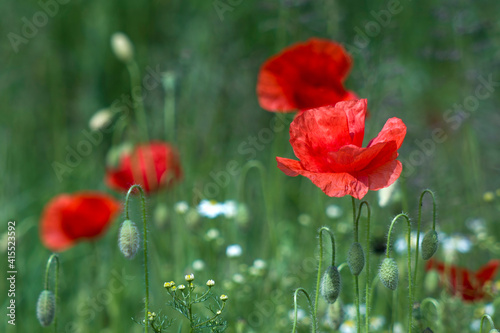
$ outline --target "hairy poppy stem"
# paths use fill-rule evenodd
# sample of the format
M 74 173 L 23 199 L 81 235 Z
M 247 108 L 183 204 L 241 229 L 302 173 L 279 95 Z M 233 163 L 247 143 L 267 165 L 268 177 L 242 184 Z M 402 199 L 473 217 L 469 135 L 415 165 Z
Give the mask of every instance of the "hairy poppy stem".
M 269 204 L 270 200 L 268 193 L 265 188 L 266 180 L 266 170 L 263 164 L 260 161 L 254 160 L 249 161 L 242 167 L 239 179 L 238 189 L 238 193 L 239 201 L 244 203 L 244 192 L 245 185 L 249 171 L 253 168 L 257 169 L 259 171 L 260 179 L 260 187 L 261 185 L 263 203 L 266 216 L 267 226 L 269 233 L 269 237 L 271 245 L 271 253 L 277 253 L 276 248 L 277 243 L 276 236 L 276 232 L 274 226 L 274 222 L 272 216 L 271 205 Z M 280 260 L 279 258 L 276 260 Z
M 313 309 L 314 317 L 317 317 L 318 301 L 319 300 L 320 286 L 322 272 L 323 250 L 323 232 L 327 232 L 330 237 L 331 241 L 332 251 L 332 255 L 331 266 L 335 266 L 335 240 L 333 232 L 327 227 L 323 227 L 318 230 L 319 244 L 319 258 L 318 267 L 317 280 L 315 298 L 314 307 Z
M 426 189 L 421 193 L 419 201 L 418 217 L 417 226 L 416 253 L 415 259 L 414 270 L 414 274 L 413 279 L 415 283 L 414 288 L 415 290 L 415 287 L 417 279 L 417 275 L 419 255 L 419 246 L 421 222 L 422 209 L 422 205 L 423 199 L 426 193 L 427 193 L 431 196 L 433 204 L 433 221 L 432 228 L 435 232 L 436 218 L 436 202 L 434 193 L 430 189 Z
M 148 319 L 149 292 L 149 285 L 148 262 L 147 234 L 146 206 L 144 189 L 141 186 L 136 184 L 131 186 L 128 191 L 126 196 L 125 203 L 125 208 L 126 220 L 130 220 L 129 213 L 129 203 L 130 195 L 136 187 L 140 192 L 142 212 L 143 226 L 143 237 L 144 259 L 144 264 L 145 286 L 145 321 L 144 323 L 145 333 L 147 333 L 149 324 Z
M 370 308 L 370 294 L 371 290 L 370 285 L 370 229 L 371 209 L 369 203 L 366 201 L 362 201 L 359 206 L 358 213 L 356 220 L 356 225 L 359 225 L 359 220 L 361 215 L 362 207 L 365 206 L 367 211 L 366 237 L 366 281 L 365 290 L 366 294 L 365 299 L 366 306 L 365 321 L 365 328 L 366 332 L 369 332 Z
M 494 323 L 490 315 L 486 314 L 484 314 L 481 319 L 480 332 L 481 333 L 483 332 L 483 325 L 485 318 L 489 323 L 490 325 L 492 330 L 496 329 L 495 328 Z
M 49 274 L 50 268 L 52 264 L 52 261 L 55 261 L 56 265 L 55 280 L 55 285 L 54 287 L 55 291 L 54 296 L 55 294 L 55 303 L 54 328 L 54 332 L 57 332 L 57 303 L 58 295 L 59 273 L 59 259 L 57 254 L 53 253 L 49 258 L 47 262 L 46 267 L 44 286 L 44 290 L 49 290 Z
M 430 304 L 435 308 L 437 316 L 436 324 L 437 322 L 437 328 L 440 328 L 441 316 L 441 307 L 439 303 L 436 299 L 430 297 L 423 299 L 420 305 L 420 310 L 423 315 L 425 307 L 428 304 Z
M 306 297 L 308 301 L 310 308 L 312 308 L 312 304 L 311 299 L 309 295 L 305 289 L 301 288 L 297 288 L 294 293 L 294 320 L 293 324 L 292 333 L 295 333 L 297 328 L 297 319 L 298 303 L 297 305 L 298 296 L 299 292 L 302 292 Z M 316 333 L 316 325 L 317 325 L 315 312 L 313 309 L 312 314 L 312 333 Z
M 143 100 L 142 82 L 141 81 L 139 68 L 135 60 L 131 60 L 131 61 L 127 63 L 127 69 L 129 73 L 130 77 L 131 93 L 134 105 L 134 109 L 136 118 L 139 126 L 139 130 L 141 134 L 141 138 L 144 142 L 148 142 L 149 140 L 145 110 Z
M 165 140 L 167 141 L 174 142 L 176 138 L 175 123 L 175 80 L 176 82 L 175 72 L 170 71 L 162 74 L 162 84 L 165 91 L 164 108 L 164 117 L 165 125 L 164 129 L 165 133 Z
M 408 332 L 411 333 L 412 329 L 413 295 L 413 290 L 411 268 L 411 223 L 408 215 L 404 213 L 399 213 L 392 221 L 389 230 L 387 238 L 386 258 L 389 258 L 390 244 L 390 240 L 393 227 L 395 223 L 400 217 L 405 217 L 407 224 L 407 233 L 408 251 L 407 258 L 408 264 L 409 298 L 409 311 L 408 316 L 409 320 L 408 327 Z
M 357 332 L 360 333 L 361 331 L 361 319 L 360 308 L 359 285 L 359 280 L 358 275 L 353 275 L 354 282 L 355 286 L 355 300 L 357 325 Z M 352 201 L 353 215 L 353 226 L 354 238 L 354 242 L 358 243 L 358 220 L 356 214 L 356 205 L 355 198 L 351 196 Z

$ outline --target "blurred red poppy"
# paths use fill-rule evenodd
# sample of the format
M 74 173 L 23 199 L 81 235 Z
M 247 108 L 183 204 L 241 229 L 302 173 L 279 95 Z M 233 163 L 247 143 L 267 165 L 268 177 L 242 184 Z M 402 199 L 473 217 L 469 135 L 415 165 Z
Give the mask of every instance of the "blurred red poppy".
M 426 265 L 426 271 L 436 269 L 444 280 L 450 292 L 454 295 L 458 295 L 465 301 L 472 302 L 481 300 L 485 298 L 489 295 L 486 289 L 487 283 L 493 280 L 500 265 L 500 260 L 491 260 L 480 268 L 475 272 L 462 268 L 440 262 L 437 261 L 431 258 Z
M 290 125 L 290 142 L 299 161 L 285 158 L 277 157 L 278 167 L 286 174 L 290 176 L 302 175 L 308 178 L 326 194 L 332 197 L 339 197 L 350 195 L 358 199 L 363 198 L 369 190 L 378 190 L 389 186 L 399 177 L 402 170 L 402 163 L 396 160 L 398 152 L 406 133 L 406 126 L 400 119 L 396 118 L 389 119 L 377 137 L 371 140 L 366 148 L 361 147 L 363 141 L 367 103 L 366 99 L 353 101 L 339 102 L 335 106 L 331 105 L 309 110 L 298 115 Z
M 259 74 L 257 86 L 257 93 L 260 106 L 264 109 L 275 112 L 291 112 L 295 110 L 304 110 L 334 104 L 340 101 L 359 99 L 353 92 L 345 90 L 343 83 L 350 70 L 352 62 L 351 58 L 340 44 L 324 39 L 312 38 L 307 41 L 290 46 L 263 64 Z
M 81 239 L 92 239 L 101 235 L 107 228 L 120 209 L 120 202 L 105 194 L 98 192 L 79 192 L 72 194 L 62 194 L 55 197 L 45 206 L 42 216 L 40 226 L 40 236 L 43 244 L 49 249 L 57 252 L 65 250 Z
M 126 192 L 133 184 L 140 184 L 147 193 L 156 191 L 164 187 L 168 187 L 182 178 L 182 172 L 179 157 L 176 149 L 164 142 L 149 142 L 151 143 L 136 146 L 131 152 L 125 152 L 120 156 L 119 165 L 113 168 L 109 168 L 106 173 L 106 183 L 112 188 L 118 191 Z

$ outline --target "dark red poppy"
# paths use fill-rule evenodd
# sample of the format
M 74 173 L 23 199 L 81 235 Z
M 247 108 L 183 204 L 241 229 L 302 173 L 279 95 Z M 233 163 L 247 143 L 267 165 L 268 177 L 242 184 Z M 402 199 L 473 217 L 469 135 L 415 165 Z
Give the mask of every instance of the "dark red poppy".
M 150 143 L 136 146 L 132 151 L 123 153 L 120 158 L 119 165 L 116 167 L 108 169 L 106 175 L 106 183 L 112 188 L 116 190 L 126 192 L 133 184 L 140 184 L 147 193 L 152 192 L 171 185 L 182 178 L 182 172 L 179 157 L 176 149 L 164 142 L 150 142 Z
M 299 161 L 285 158 L 277 157 L 278 167 L 286 174 L 290 176 L 302 175 L 308 178 L 326 194 L 332 197 L 339 197 L 350 195 L 358 199 L 363 198 L 369 190 L 378 190 L 389 186 L 399 177 L 402 170 L 402 163 L 396 160 L 398 152 L 406 133 L 406 126 L 400 119 L 396 118 L 389 119 L 377 137 L 371 140 L 366 148 L 362 148 L 367 99 L 353 101 L 339 102 L 335 106 L 331 105 L 309 110 L 298 115 L 290 125 L 290 142 Z
M 40 236 L 43 244 L 49 249 L 57 252 L 62 251 L 72 246 L 80 239 L 92 239 L 101 235 L 107 228 L 120 209 L 120 203 L 108 195 L 98 192 L 80 192 L 72 194 L 62 194 L 55 197 L 45 206 L 42 216 L 40 226 Z
M 500 260 L 491 260 L 475 272 L 452 265 L 448 265 L 437 261 L 431 258 L 426 265 L 426 271 L 436 269 L 444 281 L 451 294 L 460 296 L 465 301 L 472 302 L 481 300 L 485 298 L 489 295 L 486 289 L 486 284 L 494 279 L 495 276 L 500 265 Z
M 260 106 L 266 110 L 276 112 L 288 112 L 309 109 L 327 105 L 332 105 L 342 101 L 358 99 L 354 93 L 345 89 L 343 83 L 350 70 L 352 62 L 351 58 L 340 44 L 324 39 L 312 38 L 305 42 L 292 45 L 267 61 L 261 68 L 258 79 L 257 88 L 257 93 Z

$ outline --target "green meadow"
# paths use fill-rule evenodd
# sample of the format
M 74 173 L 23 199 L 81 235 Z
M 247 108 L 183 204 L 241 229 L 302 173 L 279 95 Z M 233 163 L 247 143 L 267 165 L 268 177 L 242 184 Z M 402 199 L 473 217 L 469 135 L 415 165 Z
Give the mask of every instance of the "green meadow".
M 353 239 L 353 211 L 351 197 L 328 197 L 306 177 L 289 177 L 277 168 L 276 156 L 297 159 L 290 144 L 289 127 L 296 114 L 268 112 L 259 106 L 256 89 L 260 66 L 287 46 L 316 37 L 339 42 L 354 60 L 344 86 L 368 101 L 364 146 L 379 133 L 388 118 L 399 117 L 408 128 L 398 154 L 404 170 L 391 190 L 370 191 L 363 199 L 370 207 L 369 235 L 367 213 L 364 207 L 359 217 L 359 241 L 369 257 L 370 271 L 359 274 L 361 332 L 365 332 L 366 285 L 371 289 L 369 332 L 407 332 L 410 315 L 414 332 L 479 332 L 484 313 L 500 330 L 500 274 L 482 284 L 473 276 L 472 287 L 482 296 L 467 302 L 454 287 L 450 276 L 457 273 L 459 286 L 464 278 L 455 268 L 473 273 L 500 256 L 500 134 L 500 20 L 500 2 L 492 0 L 352 1 L 311 0 L 111 1 L 30 0 L 2 2 L 0 86 L 0 245 L 2 277 L 0 281 L 0 332 L 143 332 L 145 289 L 141 201 L 136 194 L 129 201 L 130 218 L 142 233 L 139 250 L 133 261 L 124 258 L 117 243 L 120 226 L 125 219 L 125 193 L 109 189 L 104 178 L 118 146 L 143 141 L 145 128 L 150 141 L 167 141 L 178 149 L 183 176 L 181 181 L 145 196 L 148 234 L 149 311 L 173 323 L 161 332 L 220 332 L 222 327 L 193 330 L 188 320 L 171 303 L 171 292 L 163 283 L 186 284 L 185 275 L 194 274 L 194 294 L 203 295 L 208 280 L 214 280 L 213 297 L 192 307 L 201 318 L 211 318 L 210 305 L 225 304 L 221 316 L 228 332 L 356 332 L 355 282 L 346 262 Z M 106 193 L 120 202 L 121 211 L 100 237 L 81 241 L 58 254 L 59 266 L 55 324 L 42 328 L 37 317 L 37 301 L 44 287 L 47 261 L 52 253 L 41 241 L 40 222 L 47 203 L 57 195 L 91 190 Z M 440 243 L 432 259 L 446 264 L 443 272 L 428 270 L 422 257 L 415 266 L 415 245 L 411 251 L 413 286 L 409 287 L 407 260 L 407 223 L 399 219 L 392 231 L 390 255 L 399 267 L 399 287 L 392 292 L 379 281 L 378 269 L 385 257 L 388 229 L 395 215 L 407 212 L 415 236 L 420 215 L 422 236 L 433 227 L 433 205 L 430 195 L 420 196 L 428 188 L 436 198 L 436 227 Z M 342 287 L 337 301 L 329 305 L 322 296 L 313 310 L 303 293 L 298 295 L 294 314 L 294 291 L 302 286 L 315 302 L 319 253 L 318 229 L 328 227 L 335 237 L 335 266 L 341 266 Z M 115 32 L 124 32 L 132 42 L 137 72 L 132 81 L 126 64 L 115 55 L 110 40 Z M 98 110 L 117 108 L 129 116 L 130 122 L 95 131 L 88 124 Z M 332 253 L 329 237 L 324 233 L 321 275 L 330 264 Z M 134 112 L 136 98 L 144 104 L 146 128 Z M 224 210 L 211 217 L 199 205 L 204 201 Z M 55 265 L 50 265 L 48 286 L 55 289 Z M 494 328 L 484 319 L 482 333 Z M 361 200 L 355 200 L 358 214 Z M 408 303 L 411 290 L 413 305 Z

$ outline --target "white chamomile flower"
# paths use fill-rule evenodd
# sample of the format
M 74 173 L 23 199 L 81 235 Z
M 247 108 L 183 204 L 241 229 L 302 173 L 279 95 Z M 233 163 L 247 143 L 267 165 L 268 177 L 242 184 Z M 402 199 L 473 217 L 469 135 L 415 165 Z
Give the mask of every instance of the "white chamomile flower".
M 227 257 L 231 258 L 240 257 L 242 254 L 242 250 L 241 246 L 237 244 L 232 244 L 234 245 L 229 245 L 226 250 L 226 253 Z
M 187 202 L 185 201 L 179 201 L 181 202 L 177 202 L 174 206 L 174 210 L 179 214 L 184 214 L 189 210 L 189 206 Z

